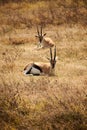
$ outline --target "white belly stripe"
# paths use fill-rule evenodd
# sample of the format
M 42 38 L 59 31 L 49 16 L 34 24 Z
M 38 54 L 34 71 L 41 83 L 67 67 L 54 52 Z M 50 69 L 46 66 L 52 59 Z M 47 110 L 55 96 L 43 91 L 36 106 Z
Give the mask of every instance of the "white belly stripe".
M 29 70 L 28 68 L 28 70 L 24 70 L 24 72 L 22 72 L 26 75 L 33 74 L 41 74 L 40 70 L 36 68 L 32 67 L 30 72 L 31 73 L 27 74 Z
M 36 68 L 32 67 L 31 72 L 29 73 L 34 74 L 40 74 L 41 73 L 40 70 L 39 70 Z

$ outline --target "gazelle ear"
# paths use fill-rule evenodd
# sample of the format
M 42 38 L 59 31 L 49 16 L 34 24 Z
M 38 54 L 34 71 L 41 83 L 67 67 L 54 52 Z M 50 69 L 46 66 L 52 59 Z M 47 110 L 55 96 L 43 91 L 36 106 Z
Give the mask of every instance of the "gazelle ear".
M 38 35 L 35 35 L 35 37 L 38 37 Z
M 47 34 L 45 33 L 42 35 L 45 36 Z
M 50 58 L 48 57 L 47 58 L 50 62 Z

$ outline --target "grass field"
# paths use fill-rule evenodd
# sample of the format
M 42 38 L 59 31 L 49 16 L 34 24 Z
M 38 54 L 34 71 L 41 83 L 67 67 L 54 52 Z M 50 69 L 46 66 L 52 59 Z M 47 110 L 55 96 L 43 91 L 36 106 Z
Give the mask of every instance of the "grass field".
M 28 28 L 26 26 L 22 25 L 14 27 L 12 24 L 8 25 L 6 21 L 2 24 L 0 19 L 1 26 L 0 30 L 0 129 L 3 130 L 87 130 L 87 27 L 82 24 L 68 24 L 68 23 L 60 25 L 60 24 L 56 25 L 52 24 L 44 25 L 44 32 L 46 32 L 48 36 L 52 38 L 55 43 L 57 48 L 57 52 L 58 60 L 56 66 L 56 72 L 55 76 L 26 76 L 22 73 L 24 68 L 29 62 L 33 61 L 38 62 L 36 61 L 48 62 L 47 57 L 49 57 L 49 49 L 37 50 L 35 48 L 37 44 L 37 40 L 35 38 L 36 30 L 36 26 L 34 25 Z M 2 20 L 3 21 L 8 6 L 8 4 L 1 8 L 6 9 L 4 14 L 1 10 L 0 15 L 3 13 Z M 18 5 L 14 4 L 14 9 L 16 5 Z M 23 9 L 26 10 L 27 7 Z M 36 5 L 34 8 L 35 9 Z M 17 11 L 17 6 L 16 9 Z

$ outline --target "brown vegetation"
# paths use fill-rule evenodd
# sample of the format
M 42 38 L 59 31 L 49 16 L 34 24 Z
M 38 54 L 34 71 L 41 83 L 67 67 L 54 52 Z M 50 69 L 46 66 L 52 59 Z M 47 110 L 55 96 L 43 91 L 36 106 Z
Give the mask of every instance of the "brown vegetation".
M 19 4 L 11 2 L 2 6 L 1 4 L 0 13 L 0 73 L 0 129 L 3 130 L 66 130 L 87 130 L 87 29 L 85 25 L 86 23 L 86 9 L 85 4 L 83 7 L 83 2 L 79 3 L 80 4 L 76 11 L 76 16 L 71 14 L 72 7 L 66 8 L 63 6 L 67 6 L 67 4 L 62 5 L 56 4 L 58 0 L 54 2 L 52 0 L 50 3 L 48 0 L 46 5 L 45 2 L 47 1 L 40 1 L 35 3 L 29 3 L 23 2 Z M 57 49 L 57 55 L 59 58 L 58 62 L 56 66 L 56 76 L 27 76 L 23 75 L 23 70 L 26 64 L 32 61 L 39 61 L 46 62 L 46 59 L 49 55 L 49 49 L 39 50 L 35 50 L 35 46 L 37 45 L 35 37 L 36 31 L 36 25 L 41 23 L 44 25 L 44 29 L 48 36 L 52 38 L 56 45 Z M 77 15 L 80 8 L 80 15 Z M 52 5 L 54 5 L 55 8 L 51 8 Z M 67 14 L 69 19 L 66 18 Z M 58 5 L 60 9 L 57 9 Z M 68 10 L 68 14 L 67 13 L 66 9 Z M 78 16 L 78 21 L 76 18 Z M 57 17 L 60 16 L 60 19 Z M 13 43 L 15 40 L 15 44 Z
M 46 1 L 42 0 L 43 1 L 36 2 L 36 4 L 35 5 L 32 1 L 31 3 L 29 2 L 27 3 L 26 1 L 19 4 L 15 2 L 12 3 L 11 0 L 9 4 L 1 5 L 0 8 L 0 24 L 4 26 L 1 26 L 4 28 L 5 32 L 9 32 L 14 28 L 30 28 L 34 25 L 38 24 L 42 24 L 46 26 L 48 24 L 56 25 L 65 24 L 73 24 L 77 23 L 87 25 L 87 4 L 85 0 L 76 1 L 72 0 L 67 0 L 63 1 L 59 0 L 52 1 L 54 0 L 48 1 L 50 0 Z M 7 28 L 3 27 L 7 25 Z

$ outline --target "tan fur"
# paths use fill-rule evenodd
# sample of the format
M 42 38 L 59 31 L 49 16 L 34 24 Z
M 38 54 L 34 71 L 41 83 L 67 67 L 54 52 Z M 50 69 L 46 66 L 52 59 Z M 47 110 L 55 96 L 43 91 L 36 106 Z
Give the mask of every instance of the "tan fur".
M 35 64 L 37 65 L 42 69 L 43 73 L 48 74 L 50 73 L 51 68 L 50 63 L 48 63 L 36 62 Z
M 53 68 L 53 72 L 50 64 L 50 63 L 37 62 L 34 62 L 34 64 L 38 65 L 42 70 L 44 74 L 49 74 L 47 75 L 53 74 L 54 70 Z M 33 61 L 32 63 L 30 63 L 23 69 L 25 70 L 29 68 L 29 67 L 33 65 Z
M 56 44 L 51 40 L 53 39 L 46 37 L 47 38 L 43 38 L 42 45 L 44 47 L 52 47 Z
M 25 70 L 25 74 L 27 71 L 30 71 L 29 74 L 30 72 L 33 74 L 34 74 L 35 71 L 32 71 L 32 73 L 31 70 L 34 70 L 30 67 L 34 67 L 34 69 L 37 68 L 37 70 L 41 71 L 36 73 L 38 74 L 42 74 L 55 75 L 55 66 L 57 57 L 56 56 L 56 47 L 55 45 L 54 52 L 54 57 L 52 54 L 52 48 L 50 48 L 50 58 L 48 58 L 49 62 L 50 63 L 38 62 L 34 62 L 30 63 L 26 66 L 24 70 Z M 37 67 L 34 66 L 35 64 L 36 66 Z

